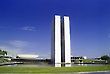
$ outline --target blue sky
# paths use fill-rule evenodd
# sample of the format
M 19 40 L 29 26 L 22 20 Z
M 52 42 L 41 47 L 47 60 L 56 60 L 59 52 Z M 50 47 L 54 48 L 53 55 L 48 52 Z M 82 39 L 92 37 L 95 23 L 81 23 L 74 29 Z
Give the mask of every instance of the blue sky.
M 70 16 L 71 30 L 71 47 L 72 55 L 75 56 L 86 56 L 91 58 L 94 57 L 98 57 L 105 54 L 109 54 L 110 52 L 110 0 L 0 0 L 0 48 L 1 48 L 8 51 L 8 53 L 12 55 L 21 54 L 37 54 L 41 56 L 42 57 L 50 57 L 51 45 L 51 33 L 52 21 L 55 14 L 61 15 L 62 16 L 66 15 Z

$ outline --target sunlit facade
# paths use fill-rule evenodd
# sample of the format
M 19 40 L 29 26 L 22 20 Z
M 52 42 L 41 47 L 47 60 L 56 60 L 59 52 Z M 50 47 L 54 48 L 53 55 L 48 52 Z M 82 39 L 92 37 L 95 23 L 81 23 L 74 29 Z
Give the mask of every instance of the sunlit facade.
M 60 66 L 70 67 L 71 65 L 71 53 L 70 38 L 70 26 L 69 17 L 68 16 L 64 16 L 62 19 L 59 15 L 55 15 L 53 24 L 52 33 L 52 44 L 51 48 L 52 46 L 51 50 L 51 54 L 52 64 L 56 67 L 62 67 Z

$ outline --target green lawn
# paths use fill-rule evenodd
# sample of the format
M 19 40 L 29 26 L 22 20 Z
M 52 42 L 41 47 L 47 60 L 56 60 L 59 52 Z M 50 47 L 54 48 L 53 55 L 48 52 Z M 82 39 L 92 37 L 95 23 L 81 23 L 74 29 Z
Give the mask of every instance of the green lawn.
M 2 73 L 3 74 L 22 74 L 20 73 L 25 74 L 34 74 L 39 73 L 37 74 L 41 73 L 45 73 L 43 74 L 48 73 L 48 74 L 53 73 L 57 74 L 60 73 L 67 73 L 76 72 L 80 72 L 95 71 L 107 71 L 105 70 L 109 71 L 108 70 L 110 71 L 110 65 L 105 65 L 107 66 L 81 66 L 67 67 L 58 68 L 52 67 L 21 67 L 15 66 L 17 67 L 11 67 L 1 66 L 0 69 L 0 74 Z

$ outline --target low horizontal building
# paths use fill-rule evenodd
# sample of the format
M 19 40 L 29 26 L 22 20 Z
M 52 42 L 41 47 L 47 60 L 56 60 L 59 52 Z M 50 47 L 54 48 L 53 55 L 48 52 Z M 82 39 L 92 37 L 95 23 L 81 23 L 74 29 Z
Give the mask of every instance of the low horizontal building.
M 87 57 L 85 56 L 77 56 L 73 57 L 72 55 L 71 60 L 75 59 L 73 60 L 80 59 L 87 59 Z
M 27 54 L 19 54 L 15 57 L 17 58 L 26 59 L 36 59 L 40 56 L 39 55 Z

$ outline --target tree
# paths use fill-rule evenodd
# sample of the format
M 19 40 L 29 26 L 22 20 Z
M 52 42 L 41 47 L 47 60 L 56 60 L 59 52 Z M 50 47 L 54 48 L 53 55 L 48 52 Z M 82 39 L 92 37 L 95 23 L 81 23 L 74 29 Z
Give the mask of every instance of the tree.
M 110 58 L 108 55 L 103 55 L 105 56 L 101 56 L 101 59 L 104 60 L 109 60 Z
M 108 55 L 103 55 L 105 56 L 101 56 L 101 59 L 106 61 L 106 63 L 108 63 L 110 63 L 110 62 L 109 62 L 110 58 Z
M 0 48 L 0 55 L 4 55 L 2 56 L 7 55 L 7 51 L 1 50 Z
M 1 51 L 3 52 L 3 55 L 7 55 L 7 51 L 3 51 L 5 50 Z

